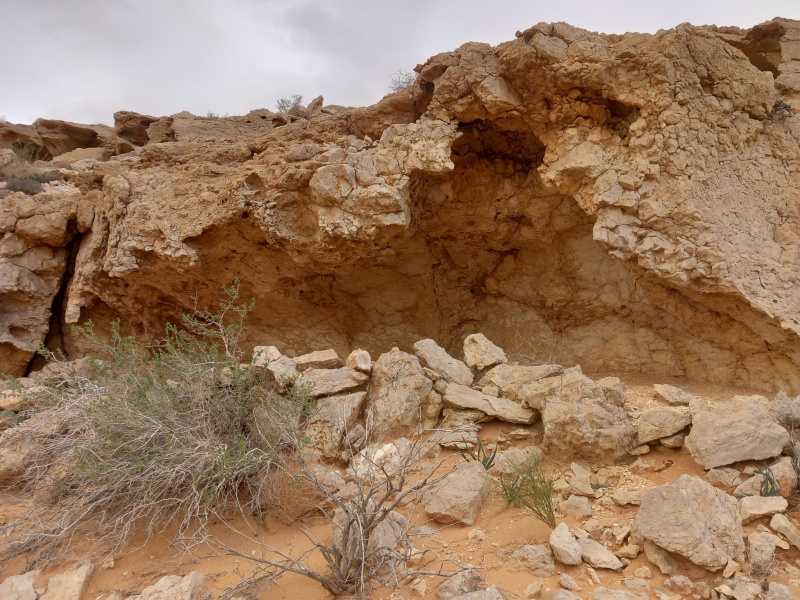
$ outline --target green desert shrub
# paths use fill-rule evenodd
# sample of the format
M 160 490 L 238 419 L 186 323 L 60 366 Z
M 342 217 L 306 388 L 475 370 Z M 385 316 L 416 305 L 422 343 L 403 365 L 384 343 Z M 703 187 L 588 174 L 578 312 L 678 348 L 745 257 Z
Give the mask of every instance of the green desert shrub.
M 513 471 L 508 482 L 501 475 L 501 486 L 508 506 L 516 504 L 525 508 L 535 517 L 552 528 L 556 526 L 553 501 L 553 495 L 555 479 L 554 475 L 544 472 L 540 455 L 534 454 L 524 462 L 513 465 Z
M 309 403 L 307 389 L 297 387 L 281 395 L 270 385 L 263 369 L 240 365 L 242 351 L 239 342 L 243 322 L 253 305 L 238 304 L 238 286 L 225 287 L 226 297 L 216 310 L 202 309 L 184 317 L 183 327 L 167 326 L 163 338 L 154 344 L 145 344 L 122 334 L 118 323 L 114 325 L 109 342 L 100 340 L 90 323 L 77 329 L 79 335 L 96 346 L 100 360 L 94 360 L 91 378 L 73 371 L 53 388 L 54 401 L 5 438 L 7 445 L 20 435 L 31 449 L 24 478 L 26 498 L 36 500 L 25 513 L 2 528 L 13 535 L 0 549 L 2 558 L 33 550 L 34 562 L 45 562 L 65 550 L 74 540 L 94 540 L 93 553 L 115 552 L 131 540 L 132 533 L 146 532 L 145 541 L 155 534 L 168 530 L 178 540 L 201 535 L 207 523 L 231 510 L 242 510 L 242 498 L 246 503 L 254 477 L 279 458 L 284 451 L 300 443 L 299 428 Z

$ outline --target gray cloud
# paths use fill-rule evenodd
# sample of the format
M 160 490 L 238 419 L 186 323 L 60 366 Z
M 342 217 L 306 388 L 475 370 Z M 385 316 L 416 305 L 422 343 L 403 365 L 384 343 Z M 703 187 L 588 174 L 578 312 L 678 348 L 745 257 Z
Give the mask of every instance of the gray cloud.
M 496 44 L 514 37 L 514 32 L 542 21 L 565 21 L 591 30 L 615 33 L 630 31 L 652 32 L 684 22 L 748 27 L 776 16 L 800 18 L 800 2 L 788 0 L 754 3 L 750 0 L 645 2 L 638 0 L 564 0 L 556 3 L 531 0 L 406 0 L 399 2 L 379 0 L 4 0 L 0 13 L 0 114 L 14 122 L 30 122 L 39 116 L 87 122 L 110 122 L 114 111 L 124 109 L 158 115 L 178 112 L 240 114 L 257 107 L 274 108 L 275 100 L 299 92 L 308 100 L 321 93 L 329 104 L 362 105 L 377 101 L 386 91 L 390 75 L 400 69 L 408 70 L 437 52 L 449 50 L 471 40 Z

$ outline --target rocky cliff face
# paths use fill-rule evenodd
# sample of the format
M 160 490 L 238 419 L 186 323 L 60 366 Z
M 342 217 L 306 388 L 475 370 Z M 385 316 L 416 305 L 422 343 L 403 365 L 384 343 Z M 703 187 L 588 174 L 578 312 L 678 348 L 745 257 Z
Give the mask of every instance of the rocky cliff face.
M 114 136 L 103 128 L 41 121 L 29 127 L 0 124 L 0 142 L 38 148 L 60 178 L 26 193 L 7 183 L 0 202 L 0 370 L 21 375 L 42 341 L 77 356 L 84 352 L 67 325 L 91 319 L 102 332 L 118 317 L 127 330 L 143 336 L 161 333 L 164 322 L 220 296 L 221 285 L 239 277 L 242 294 L 258 302 L 247 331 L 250 344 L 270 344 L 291 355 L 331 345 L 344 354 L 358 346 L 376 353 L 431 337 L 452 351 L 466 335 L 480 330 L 513 354 L 532 353 L 580 363 L 586 371 L 644 372 L 800 393 L 800 116 L 800 22 L 777 19 L 747 31 L 684 26 L 654 34 L 598 35 L 563 24 L 537 25 L 498 47 L 471 42 L 419 65 L 416 85 L 371 107 L 350 110 L 313 106 L 297 115 L 277 115 L 263 110 L 232 118 L 198 118 L 184 113 L 164 118 L 117 112 Z

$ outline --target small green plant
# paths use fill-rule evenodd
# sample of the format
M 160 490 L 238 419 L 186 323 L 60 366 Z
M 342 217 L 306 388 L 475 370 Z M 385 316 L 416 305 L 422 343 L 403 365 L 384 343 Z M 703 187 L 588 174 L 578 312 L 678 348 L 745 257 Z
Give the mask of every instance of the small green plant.
M 51 160 L 52 156 L 45 147 L 29 142 L 22 142 L 20 141 L 12 143 L 12 149 L 19 159 L 28 162 L 34 162 L 38 160 Z
M 556 524 L 553 501 L 553 495 L 555 479 L 554 475 L 545 473 L 540 456 L 536 453 L 523 463 L 513 465 L 513 474 L 509 483 L 501 476 L 501 484 L 508 507 L 516 503 L 530 511 L 534 517 L 555 529 Z
M 491 456 L 484 446 L 481 439 L 478 437 L 477 451 L 473 451 L 469 446 L 465 445 L 463 449 L 460 452 L 466 461 L 478 461 L 483 465 L 484 469 L 489 470 L 494 466 L 497 453 L 497 448 L 496 444 Z
M 301 106 L 303 97 L 299 94 L 291 95 L 291 98 L 283 98 L 279 99 L 276 103 L 276 108 L 278 113 L 289 113 L 293 109 Z
M 781 490 L 780 483 L 776 480 L 773 471 L 767 466 L 763 469 L 756 469 L 755 473 L 761 475 L 763 479 L 760 485 L 760 496 L 764 497 L 775 496 L 779 496 Z

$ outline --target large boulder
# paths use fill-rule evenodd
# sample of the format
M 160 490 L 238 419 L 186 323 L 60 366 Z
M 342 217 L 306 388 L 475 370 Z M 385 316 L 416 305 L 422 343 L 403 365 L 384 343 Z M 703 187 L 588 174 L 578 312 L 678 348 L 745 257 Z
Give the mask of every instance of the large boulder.
M 415 343 L 413 346 L 416 356 L 419 358 L 423 365 L 434 371 L 438 372 L 445 381 L 452 382 L 467 386 L 472 384 L 474 376 L 470 369 L 463 362 L 452 357 L 432 339 L 425 339 Z
M 425 495 L 424 509 L 427 516 L 437 522 L 446 524 L 457 523 L 468 525 L 474 524 L 481 504 L 489 490 L 491 477 L 479 461 L 461 462 L 432 490 Z
M 786 429 L 776 423 L 770 416 L 767 398 L 757 396 L 737 396 L 724 405 L 724 410 L 710 410 L 697 412 L 692 419 L 692 430 L 685 440 L 685 445 L 697 462 L 707 469 L 726 465 L 745 460 L 761 460 L 778 456 L 789 441 L 789 435 Z
M 367 390 L 366 401 L 368 412 L 368 422 L 373 435 L 377 437 L 389 437 L 393 435 L 402 435 L 416 430 L 420 423 L 422 408 L 433 387 L 432 381 L 425 376 L 423 369 L 417 358 L 394 347 L 390 352 L 382 354 L 372 366 L 372 376 Z
M 345 435 L 355 424 L 365 398 L 366 392 L 355 392 L 355 393 L 324 398 L 318 402 L 306 425 L 306 436 L 308 440 L 308 447 L 319 452 L 321 456 L 330 459 L 338 457 L 340 453 L 342 441 Z
M 696 476 L 682 475 L 675 483 L 650 489 L 643 495 L 633 528 L 639 537 L 711 571 L 715 571 L 725 567 L 730 559 L 743 561 L 745 551 L 742 527 L 736 499 L 715 488 Z
M 608 392 L 599 384 L 576 370 L 571 370 L 562 375 L 550 378 L 554 382 L 545 398 L 542 420 L 544 424 L 544 442 L 549 451 L 564 456 L 581 456 L 597 462 L 610 462 L 624 456 L 636 442 L 636 432 L 625 410 L 624 403 L 618 394 Z

